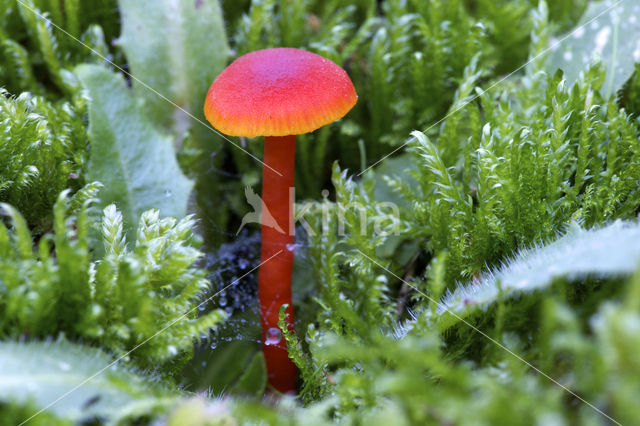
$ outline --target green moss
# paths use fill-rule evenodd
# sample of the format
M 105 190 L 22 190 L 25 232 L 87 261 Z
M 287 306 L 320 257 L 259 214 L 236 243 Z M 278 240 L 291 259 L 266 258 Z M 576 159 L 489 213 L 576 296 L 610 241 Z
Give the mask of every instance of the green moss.
M 12 204 L 22 212 L 29 225 L 36 228 L 37 232 L 41 232 L 50 226 L 50 212 L 58 193 L 66 188 L 79 189 L 83 180 L 83 168 L 85 164 L 88 149 L 84 124 L 81 115 L 73 105 L 67 102 L 52 103 L 26 92 L 16 98 L 11 97 L 4 90 L 0 89 L 0 177 L 0 201 Z
M 69 338 L 99 345 L 116 355 L 125 357 L 141 367 L 169 374 L 177 373 L 192 353 L 194 341 L 224 318 L 224 313 L 217 310 L 196 319 L 198 311 L 194 304 L 209 285 L 204 276 L 205 272 L 193 265 L 201 255 L 196 247 L 200 240 L 192 233 L 193 217 L 178 220 L 171 218 L 160 219 L 157 210 L 147 211 L 141 216 L 136 241 L 126 241 L 121 213 L 112 204 L 104 209 L 100 218 L 88 210 L 99 187 L 93 183 L 81 190 L 69 201 L 66 191 L 61 194 L 54 206 L 53 233 L 44 235 L 33 249 L 31 236 L 24 218 L 12 207 L 4 203 L 2 207 L 11 220 L 12 229 L 0 224 L 0 311 L 0 334 L 5 338 L 29 337 L 42 339 L 63 334 Z M 98 244 L 104 244 L 104 256 L 95 259 L 92 254 Z M 99 240 L 93 240 L 91 229 L 99 229 Z

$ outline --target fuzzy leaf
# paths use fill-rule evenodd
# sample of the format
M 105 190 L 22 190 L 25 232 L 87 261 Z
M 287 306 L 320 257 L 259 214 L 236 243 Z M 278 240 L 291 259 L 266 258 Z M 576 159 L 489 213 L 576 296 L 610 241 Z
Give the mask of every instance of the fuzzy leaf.
M 59 340 L 55 342 L 30 342 L 26 343 L 8 342 L 0 342 L 0 400 L 22 403 L 32 402 L 41 409 L 57 400 L 48 410 L 59 416 L 79 422 L 90 420 L 96 417 L 113 422 L 127 418 L 161 411 L 178 398 L 145 377 L 116 365 L 97 375 L 79 388 L 58 400 L 62 396 L 101 370 L 112 362 L 111 358 L 100 350 L 71 343 L 65 340 Z
M 458 320 L 445 312 L 453 312 L 460 317 L 464 317 L 475 309 L 485 307 L 497 301 L 502 291 L 502 297 L 507 298 L 548 287 L 555 279 L 562 278 L 574 280 L 588 276 L 610 277 L 631 275 L 638 267 L 640 260 L 640 223 L 616 221 L 608 226 L 594 230 L 586 230 L 576 227 L 571 229 L 566 235 L 547 245 L 522 251 L 512 260 L 505 263 L 503 267 L 481 275 L 478 282 L 460 286 L 453 293 L 446 295 L 437 308 L 444 329 Z
M 220 6 L 217 0 L 191 0 L 187 1 L 165 0 L 119 0 L 119 6 L 122 16 L 122 33 L 119 42 L 125 52 L 133 75 L 174 103 L 204 121 L 202 109 L 207 90 L 212 81 L 226 65 L 229 53 Z M 193 122 L 185 113 L 135 80 L 133 85 L 137 97 L 144 100 L 146 114 L 159 125 L 169 126 L 179 139 L 192 124 L 200 131 L 209 131 L 205 127 Z
M 548 69 L 551 74 L 558 68 L 563 70 L 569 83 L 573 84 L 578 78 L 579 74 L 590 62 L 601 60 L 607 69 L 606 79 L 600 93 L 607 97 L 619 90 L 632 73 L 634 68 L 634 62 L 640 61 L 640 26 L 637 19 L 640 14 L 640 0 L 625 0 L 610 8 L 615 3 L 611 1 L 599 2 L 592 2 L 576 28 L 568 39 L 559 44 L 551 56 Z
M 89 162 L 87 173 L 89 180 L 101 181 L 105 186 L 100 195 L 104 206 L 115 203 L 122 212 L 125 224 L 130 227 L 138 222 L 141 213 L 152 208 L 158 208 L 162 216 L 184 217 L 186 210 L 187 202 L 193 183 L 183 175 L 176 160 L 173 147 L 172 138 L 160 132 L 137 108 L 133 97 L 129 92 L 122 77 L 98 65 L 82 65 L 76 68 L 76 73 L 89 93 L 89 138 L 91 142 L 91 158 Z M 131 227 L 128 235 L 133 235 Z

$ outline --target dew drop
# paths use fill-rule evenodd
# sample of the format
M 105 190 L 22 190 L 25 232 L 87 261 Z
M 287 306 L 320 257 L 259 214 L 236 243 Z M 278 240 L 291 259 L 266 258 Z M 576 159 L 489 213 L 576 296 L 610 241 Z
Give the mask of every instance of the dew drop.
M 282 338 L 282 334 L 280 329 L 273 327 L 267 330 L 265 338 L 265 345 L 276 345 L 280 342 Z
M 248 260 L 244 259 L 245 258 L 240 258 L 238 261 L 238 266 L 241 270 L 245 270 L 248 266 L 249 264 Z
M 598 54 L 602 54 L 605 46 L 608 43 L 609 37 L 611 33 L 611 28 L 609 27 L 605 27 L 599 31 L 596 36 L 595 41 L 596 43 L 595 50 Z
M 584 27 L 579 27 L 574 31 L 573 36 L 574 38 L 578 39 L 582 37 L 584 35 L 585 31 Z

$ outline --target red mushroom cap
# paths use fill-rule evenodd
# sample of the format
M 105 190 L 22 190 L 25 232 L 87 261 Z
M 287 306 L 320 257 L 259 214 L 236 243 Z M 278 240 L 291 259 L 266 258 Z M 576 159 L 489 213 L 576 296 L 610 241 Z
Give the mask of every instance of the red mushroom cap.
M 218 76 L 209 89 L 204 108 L 206 118 L 217 129 L 226 134 L 234 136 L 280 136 L 301 134 L 311 132 L 344 116 L 356 104 L 357 96 L 353 84 L 344 70 L 330 60 L 316 54 L 293 48 L 272 48 L 249 53 L 237 59 Z

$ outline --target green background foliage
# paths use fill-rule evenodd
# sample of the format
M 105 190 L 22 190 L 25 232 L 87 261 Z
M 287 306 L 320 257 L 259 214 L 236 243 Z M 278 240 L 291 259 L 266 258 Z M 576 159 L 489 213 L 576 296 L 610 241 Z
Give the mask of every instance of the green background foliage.
M 88 138 L 91 144 L 91 159 L 86 169 L 88 179 L 102 182 L 105 186 L 101 196 L 104 200 L 104 205 L 115 203 L 124 215 L 130 235 L 135 235 L 135 222 L 142 212 L 152 208 L 158 208 L 164 216 L 183 217 L 186 213 L 187 202 L 193 183 L 182 174 L 175 157 L 172 138 L 163 134 L 149 122 L 145 115 L 140 113 L 121 76 L 97 65 L 82 65 L 75 69 L 76 74 L 88 93 L 88 117 L 90 124 L 88 130 Z
M 0 422 L 19 423 L 104 367 L 112 366 L 32 420 L 37 423 L 180 424 L 504 424 L 639 424 L 640 367 L 635 355 L 640 347 L 640 280 L 637 231 L 640 208 L 640 83 L 633 33 L 638 0 L 626 0 L 614 17 L 608 11 L 596 22 L 599 29 L 611 27 L 610 42 L 602 45 L 602 63 L 594 59 L 598 31 L 572 32 L 613 3 L 566 0 L 547 3 L 530 0 L 388 0 L 92 1 L 0 0 L 0 359 Z M 347 117 L 298 139 L 295 194 L 310 226 L 297 235 L 294 289 L 297 330 L 284 335 L 300 374 L 299 397 L 265 398 L 266 372 L 257 336 L 254 266 L 259 242 L 254 229 L 234 235 L 244 212 L 244 186 L 259 186 L 261 166 L 238 147 L 261 159 L 261 139 L 223 138 L 203 123 L 202 105 L 210 82 L 230 61 L 252 50 L 277 46 L 305 48 L 335 61 L 350 74 L 360 98 Z M 573 33 L 557 50 L 553 43 Z

